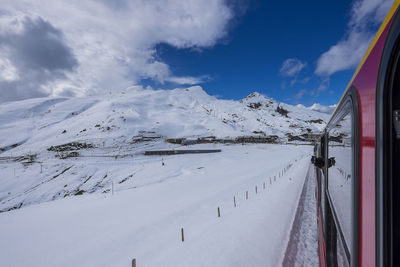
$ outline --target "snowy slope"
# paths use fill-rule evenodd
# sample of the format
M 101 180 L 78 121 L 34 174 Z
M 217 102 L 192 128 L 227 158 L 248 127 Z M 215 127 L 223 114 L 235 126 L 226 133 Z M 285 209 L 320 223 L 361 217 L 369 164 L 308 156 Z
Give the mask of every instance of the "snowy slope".
M 67 188 L 76 186 L 72 181 L 78 182 L 79 172 L 83 175 L 95 167 L 107 172 L 109 180 L 104 189 L 111 189 L 111 181 L 114 181 L 114 193 L 92 194 L 70 197 L 26 207 L 8 212 L 0 213 L 0 257 L 4 266 L 129 266 L 135 257 L 139 266 L 281 266 L 295 214 L 309 164 L 310 146 L 276 145 L 267 144 L 249 145 L 218 145 L 216 147 L 224 150 L 220 153 L 205 155 L 178 155 L 165 158 L 163 167 L 160 157 L 139 157 L 133 163 L 129 160 L 82 159 L 79 164 L 70 159 L 67 165 L 86 165 L 66 172 L 65 176 L 55 178 L 52 182 L 37 189 L 45 195 L 46 189 L 67 184 Z M 127 182 L 120 183 L 123 174 L 134 174 Z M 185 241 L 181 242 L 181 228 L 184 228 Z M 34 176 L 33 165 L 26 170 Z M 221 217 L 217 217 L 217 207 L 220 207 Z M 236 207 L 232 201 L 235 195 Z M 18 177 L 12 180 L 20 180 L 24 178 Z M 259 189 L 256 195 L 255 186 Z
M 110 142 L 113 138 L 116 143 L 128 142 L 141 131 L 151 131 L 168 138 L 185 137 L 214 136 L 222 138 L 256 134 L 275 135 L 284 138 L 288 132 L 294 135 L 309 133 L 320 133 L 330 115 L 305 108 L 279 103 L 265 96 L 254 93 L 240 101 L 220 100 L 206 94 L 200 86 L 190 88 L 170 90 L 144 90 L 136 89 L 123 93 L 79 98 L 42 98 L 0 104 L 0 151 L 7 151 L 13 146 L 22 145 L 13 151 L 17 153 L 42 150 L 52 145 L 62 144 L 73 141 L 84 140 L 94 143 L 98 140 Z
M 144 150 L 155 149 L 176 148 L 180 146 L 164 142 L 166 138 L 207 136 L 230 137 L 245 135 L 276 135 L 284 139 L 288 133 L 298 135 L 310 132 L 320 132 L 329 115 L 277 102 L 256 92 L 240 101 L 220 100 L 208 95 L 199 87 L 192 88 L 169 90 L 143 90 L 137 89 L 126 92 L 81 98 L 43 98 L 0 104 L 0 147 L 3 151 L 0 155 L 0 212 L 35 204 L 76 195 L 107 191 L 112 181 L 129 184 L 133 173 L 121 168 L 113 160 L 132 162 L 139 162 L 143 160 L 141 154 Z M 65 144 L 71 142 L 80 142 L 84 147 L 62 152 L 51 150 L 53 146 Z M 147 169 L 144 182 L 134 181 L 136 186 L 160 181 Z M 154 139 L 137 141 L 139 135 L 154 136 Z M 86 158 L 103 159 L 103 161 L 87 162 Z M 74 150 L 74 157 L 66 158 Z M 139 168 L 134 172 L 145 172 Z
M 280 144 L 225 144 L 215 143 L 190 145 L 194 149 L 221 149 L 221 153 L 162 156 L 145 156 L 142 151 L 158 149 L 186 149 L 186 146 L 166 142 L 166 138 L 188 137 L 193 138 L 211 136 L 230 138 L 246 135 L 277 135 L 284 140 L 288 134 L 296 135 L 320 132 L 329 115 L 305 108 L 279 103 L 256 92 L 239 101 L 220 100 L 206 94 L 199 86 L 185 89 L 165 90 L 133 90 L 121 93 L 79 98 L 43 98 L 0 104 L 0 226 L 0 256 L 5 266 L 129 266 L 132 258 L 137 258 L 139 266 L 279 266 L 282 262 L 308 166 L 312 147 Z M 180 228 L 185 227 L 185 243 L 180 242 Z M 217 219 L 217 207 L 221 207 L 222 217 Z M 244 199 L 246 190 L 249 194 L 249 200 Z M 234 195 L 237 206 L 232 205 Z M 55 147 L 72 142 L 67 146 Z M 259 191 L 255 195 L 255 185 Z

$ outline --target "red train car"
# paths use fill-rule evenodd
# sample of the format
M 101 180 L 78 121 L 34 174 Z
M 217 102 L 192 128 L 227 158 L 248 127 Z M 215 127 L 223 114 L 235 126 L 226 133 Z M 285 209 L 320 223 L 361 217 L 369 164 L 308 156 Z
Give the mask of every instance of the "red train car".
M 315 149 L 315 155 L 312 160 L 316 167 L 317 186 L 316 190 L 319 239 L 319 250 L 320 266 L 400 266 L 400 168 L 395 167 L 400 163 L 400 15 L 399 7 L 400 0 L 396 0 L 362 60 L 330 119 Z

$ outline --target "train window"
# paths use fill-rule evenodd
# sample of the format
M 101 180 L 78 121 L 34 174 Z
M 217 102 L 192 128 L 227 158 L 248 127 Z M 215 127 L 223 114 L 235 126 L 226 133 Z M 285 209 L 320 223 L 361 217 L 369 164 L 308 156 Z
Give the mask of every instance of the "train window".
M 325 216 L 326 218 L 325 211 L 326 211 L 325 204 L 326 199 L 325 192 L 326 188 L 325 187 L 325 172 L 323 172 L 323 171 L 319 169 L 317 170 L 320 176 L 321 186 L 321 197 L 320 201 L 321 207 L 321 217 L 323 224 L 322 223 L 323 227 L 324 238 L 326 234 L 325 223 Z M 320 157 L 325 158 L 325 136 L 321 138 Z
M 341 253 L 337 258 L 339 259 L 346 255 L 349 262 L 351 257 L 350 252 L 352 247 L 353 225 L 353 192 L 352 187 L 353 179 L 353 165 L 352 124 L 352 119 L 351 104 L 349 101 L 344 107 L 343 112 L 340 113 L 334 127 L 329 131 L 328 144 L 328 159 L 329 165 L 327 186 L 332 206 L 336 219 L 336 224 L 338 239 L 338 245 L 337 254 Z
M 338 234 L 337 237 L 337 242 L 336 240 L 337 248 L 337 265 L 342 267 L 346 267 L 349 266 L 349 263 L 347 259 L 345 250 L 343 244 L 342 240 L 340 238 Z

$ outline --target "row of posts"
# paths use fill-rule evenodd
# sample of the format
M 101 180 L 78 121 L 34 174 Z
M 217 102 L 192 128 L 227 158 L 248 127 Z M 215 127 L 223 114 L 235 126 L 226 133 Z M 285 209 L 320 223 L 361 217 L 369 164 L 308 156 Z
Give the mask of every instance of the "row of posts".
M 284 169 L 278 173 L 278 177 L 280 177 L 284 175 L 292 166 L 292 165 L 290 162 Z M 181 242 L 184 242 L 185 240 L 184 229 L 183 226 L 180 230 L 181 234 Z M 217 217 L 220 218 L 221 216 L 221 210 L 219 206 L 217 208 Z M 237 207 L 236 198 L 237 197 L 233 196 L 233 206 L 236 207 Z M 136 267 L 136 260 L 135 257 L 132 261 L 132 267 Z M 246 190 L 245 199 L 248 200 L 249 196 L 248 190 L 247 192 Z M 266 187 L 266 182 L 263 182 L 263 188 L 265 191 Z M 258 188 L 256 184 L 255 189 L 255 193 L 257 194 L 258 192 Z M 269 177 L 270 183 L 271 185 L 272 183 L 272 177 Z M 274 181 L 276 181 L 276 174 L 274 177 Z

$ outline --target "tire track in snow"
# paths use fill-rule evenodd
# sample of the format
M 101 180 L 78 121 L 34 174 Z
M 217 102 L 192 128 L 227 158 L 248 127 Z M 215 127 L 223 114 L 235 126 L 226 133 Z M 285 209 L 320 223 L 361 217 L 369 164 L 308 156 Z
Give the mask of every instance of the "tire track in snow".
M 314 192 L 315 188 L 315 179 L 313 167 L 310 165 L 303 188 L 294 220 L 291 231 L 290 237 L 282 264 L 283 267 L 290 266 L 318 266 L 318 255 L 317 251 L 318 247 L 318 238 L 316 216 L 316 201 Z

